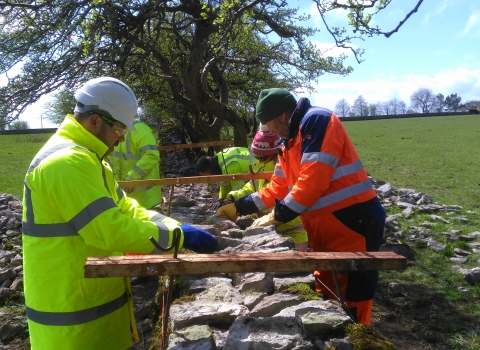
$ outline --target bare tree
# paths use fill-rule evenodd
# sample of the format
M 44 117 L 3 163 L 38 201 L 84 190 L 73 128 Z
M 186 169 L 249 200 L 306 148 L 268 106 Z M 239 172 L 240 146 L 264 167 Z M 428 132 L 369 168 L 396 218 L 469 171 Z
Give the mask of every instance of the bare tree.
M 349 104 L 346 99 L 341 99 L 336 103 L 334 111 L 337 116 L 342 117 L 348 117 L 351 108 Z
M 378 105 L 378 104 L 370 104 L 369 107 L 369 113 L 371 116 L 375 116 L 379 114 L 377 113 Z
M 383 114 L 385 115 L 389 115 L 393 114 L 393 108 L 391 100 L 387 101 L 382 104 L 383 110 Z
M 424 113 L 429 113 L 434 110 L 436 106 L 438 101 L 436 96 L 431 89 L 425 88 L 421 88 L 411 94 L 410 98 L 411 104 L 411 108 L 417 112 Z
M 356 116 L 368 116 L 369 114 L 369 106 L 367 102 L 363 97 L 361 94 L 354 102 L 351 109 L 352 109 Z
M 399 110 L 399 114 L 406 114 L 407 110 L 407 106 L 405 102 L 403 100 L 399 102 L 399 107 L 398 105 Z

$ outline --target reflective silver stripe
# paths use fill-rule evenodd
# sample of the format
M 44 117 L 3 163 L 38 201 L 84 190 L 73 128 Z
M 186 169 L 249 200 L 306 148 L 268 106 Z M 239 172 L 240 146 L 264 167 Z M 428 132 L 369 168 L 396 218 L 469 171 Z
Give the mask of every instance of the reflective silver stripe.
M 146 176 L 146 173 L 139 167 L 135 165 L 132 170 L 134 171 L 142 178 Z
M 147 145 L 140 147 L 139 150 L 140 151 L 142 152 L 150 150 L 158 150 L 156 145 Z
M 70 312 L 48 312 L 38 311 L 26 306 L 26 313 L 28 319 L 37 323 L 48 326 L 73 326 L 93 321 L 111 313 L 123 307 L 127 302 L 127 296 L 125 292 L 120 297 L 102 305 L 83 310 Z
M 54 237 L 66 237 L 77 236 L 78 233 L 73 226 L 68 223 L 46 224 L 36 224 L 33 222 L 22 222 L 22 234 L 27 236 L 43 238 Z
M 84 228 L 87 224 L 94 220 L 97 216 L 106 211 L 112 208 L 118 208 L 112 198 L 106 197 L 102 197 L 94 201 L 89 204 L 70 220 L 69 222 L 77 231 L 77 232 Z
M 47 149 L 42 149 L 40 154 L 39 152 L 36 156 L 32 161 L 27 171 L 27 174 L 34 170 L 40 163 L 43 160 L 50 155 L 60 150 L 70 147 L 75 146 L 75 144 L 71 142 L 68 142 L 59 144 Z
M 232 155 L 224 159 L 222 157 L 222 161 L 219 164 L 220 168 L 222 168 L 223 170 L 224 164 L 225 164 L 235 160 L 236 159 L 243 160 L 247 160 L 251 161 L 251 156 L 249 155 L 235 154 L 237 155 Z
M 267 207 L 263 201 L 261 199 L 258 193 L 259 192 L 256 192 L 251 194 L 251 197 L 254 203 L 260 212 L 261 211 L 267 209 Z
M 141 159 L 142 156 L 139 154 L 124 153 L 115 151 L 116 152 L 112 152 L 112 156 L 114 157 L 121 158 L 125 160 L 137 160 Z
M 305 153 L 302 155 L 301 164 L 304 164 L 310 162 L 319 162 L 324 163 L 333 167 L 334 168 L 336 168 L 338 164 L 339 160 L 338 158 L 328 153 L 322 152 L 312 152 L 308 153 Z
M 284 201 L 287 206 L 291 209 L 300 214 L 304 212 L 308 207 L 303 205 L 302 205 L 293 199 L 293 197 L 289 194 L 285 197 Z
M 274 171 L 274 175 L 277 177 L 282 178 L 286 178 L 285 174 L 283 170 L 284 169 L 278 168 L 280 167 L 275 167 Z
M 119 201 L 124 197 L 124 193 L 121 187 L 119 186 L 117 186 L 116 193 L 117 193 L 118 201 Z
M 167 226 L 163 223 L 159 222 L 153 222 L 157 225 L 158 229 L 158 239 L 157 241 L 160 246 L 164 248 L 168 247 L 168 245 L 170 238 L 170 231 Z M 156 248 L 154 248 L 151 253 L 157 252 Z M 153 218 L 149 220 L 152 221 Z
M 168 218 L 168 217 L 162 214 L 158 213 L 154 215 L 153 215 L 151 219 L 149 220 L 154 222 L 157 221 L 161 221 L 167 218 Z
M 112 198 L 103 197 L 94 201 L 88 205 L 67 223 L 36 224 L 32 221 L 23 222 L 22 227 L 22 233 L 28 236 L 45 238 L 50 237 L 65 237 L 78 235 L 78 232 L 99 215 L 107 210 L 117 207 Z
M 358 160 L 353 163 L 346 165 L 341 166 L 336 169 L 331 179 L 331 181 L 332 181 L 347 175 L 353 174 L 363 169 L 363 165 L 360 160 L 359 158 Z
M 313 211 L 322 208 L 339 202 L 345 199 L 350 197 L 367 191 L 372 189 L 372 185 L 369 179 L 364 181 L 353 185 L 320 198 L 315 204 L 308 208 L 307 212 Z

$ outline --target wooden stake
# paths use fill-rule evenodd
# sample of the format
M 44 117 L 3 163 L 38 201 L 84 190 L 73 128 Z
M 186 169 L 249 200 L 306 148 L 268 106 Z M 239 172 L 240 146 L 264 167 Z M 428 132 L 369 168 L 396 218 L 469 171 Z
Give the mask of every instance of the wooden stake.
M 231 181 L 239 180 L 266 179 L 270 179 L 274 172 L 262 172 L 264 173 L 248 174 L 214 175 L 208 176 L 201 176 L 185 177 L 171 178 L 140 180 L 122 181 L 118 181 L 118 184 L 123 188 L 129 187 L 150 186 L 167 186 L 183 184 L 204 183 L 226 182 Z
M 159 151 L 168 150 L 181 149 L 198 148 L 202 148 L 206 147 L 215 146 L 234 145 L 234 141 L 232 140 L 227 140 L 223 141 L 214 141 L 198 143 L 186 144 L 181 144 L 165 145 L 159 146 L 157 147 Z

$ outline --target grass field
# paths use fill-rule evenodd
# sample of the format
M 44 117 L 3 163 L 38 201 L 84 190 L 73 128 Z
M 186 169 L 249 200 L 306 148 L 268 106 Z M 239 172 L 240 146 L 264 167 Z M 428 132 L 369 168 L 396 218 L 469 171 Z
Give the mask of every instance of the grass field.
M 449 349 L 480 349 L 480 285 L 471 286 L 466 284 L 462 275 L 452 270 L 452 262 L 448 259 L 454 255 L 454 249 L 470 249 L 464 241 L 450 241 L 444 233 L 454 230 L 467 234 L 480 230 L 480 178 L 477 173 L 480 168 L 480 116 L 456 116 L 452 117 L 432 117 L 367 121 L 348 121 L 344 123 L 368 172 L 376 179 L 388 182 L 397 187 L 408 187 L 425 193 L 441 204 L 455 204 L 463 206 L 461 214 L 468 218 L 468 222 L 435 223 L 428 236 L 447 244 L 445 252 L 437 253 L 423 245 L 418 245 L 406 236 L 400 239 L 411 246 L 417 259 L 404 271 L 381 271 L 380 280 L 385 286 L 394 281 L 409 291 L 404 298 L 412 305 L 427 303 L 428 310 L 423 309 L 420 319 L 414 307 L 390 307 L 394 313 L 398 323 L 415 332 L 422 341 L 434 333 L 434 338 L 443 344 L 449 343 Z M 21 198 L 24 175 L 33 157 L 51 135 L 0 135 L 0 193 L 9 193 Z M 398 218 L 400 229 L 407 231 L 412 227 L 421 226 L 422 222 L 431 220 L 429 215 L 416 213 L 412 218 Z M 480 261 L 480 253 L 474 251 L 462 268 L 470 269 L 477 266 Z M 426 347 L 417 347 L 414 349 L 432 349 L 430 341 L 426 341 Z M 394 214 L 398 208 L 389 208 L 389 214 Z M 458 288 L 468 288 L 466 293 Z
M 35 155 L 48 139 L 52 135 L 46 134 L 38 134 L 36 135 L 0 135 L 0 157 L 1 161 L 0 172 L 0 193 L 5 193 L 12 194 L 18 198 L 22 198 L 23 192 L 23 180 L 30 163 Z
M 458 204 L 470 209 L 480 206 L 480 177 L 478 173 L 480 169 L 480 116 L 475 115 L 467 116 L 434 117 L 374 120 L 370 121 L 348 121 L 344 124 L 352 140 L 367 171 L 373 178 L 388 182 L 397 187 L 408 187 L 425 193 L 442 204 Z

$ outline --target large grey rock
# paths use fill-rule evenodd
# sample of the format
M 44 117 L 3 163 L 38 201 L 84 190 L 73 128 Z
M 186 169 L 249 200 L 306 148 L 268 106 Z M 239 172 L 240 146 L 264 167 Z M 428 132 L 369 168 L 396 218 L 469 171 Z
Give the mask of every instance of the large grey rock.
M 313 350 L 317 348 L 312 342 L 307 339 L 305 333 L 300 326 L 294 319 L 278 317 L 274 318 L 256 318 L 248 316 L 244 316 L 237 319 L 230 328 L 229 333 L 222 350 L 294 350 Z
M 204 301 L 196 301 L 180 304 L 173 304 L 170 309 L 171 328 L 175 330 L 196 325 L 202 324 L 221 326 L 221 328 L 226 328 L 232 324 L 237 317 L 242 316 L 248 313 L 248 310 L 245 306 L 231 303 L 208 302 Z
M 249 315 L 253 317 L 269 317 L 274 315 L 278 313 L 285 308 L 295 305 L 301 304 L 303 302 L 298 295 L 288 294 L 278 293 L 280 294 L 275 294 L 266 297 L 252 309 Z
M 168 341 L 168 350 L 215 350 L 217 349 L 212 332 L 208 326 L 204 325 L 197 325 L 180 330 L 173 331 L 169 336 Z
M 220 277 L 207 277 L 201 279 L 195 280 L 190 284 L 189 289 L 190 294 L 193 294 L 200 293 L 221 283 L 226 284 L 232 286 L 232 282 L 230 278 Z
M 227 283 L 223 282 L 211 287 L 200 294 L 196 295 L 196 300 L 198 301 L 219 302 L 223 302 L 237 304 L 243 304 L 243 299 L 237 289 L 233 288 L 230 281 Z
M 480 268 L 478 267 L 474 268 L 470 271 L 470 272 L 465 275 L 465 279 L 470 285 L 479 284 L 480 282 Z
M 233 285 L 237 287 L 240 292 L 245 292 L 253 290 L 260 292 L 269 293 L 273 292 L 273 275 L 269 273 L 257 272 L 259 273 L 248 273 L 242 274 L 238 273 L 233 275 Z

